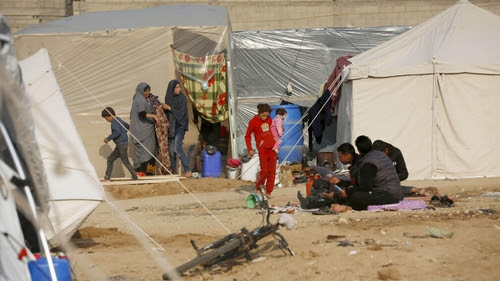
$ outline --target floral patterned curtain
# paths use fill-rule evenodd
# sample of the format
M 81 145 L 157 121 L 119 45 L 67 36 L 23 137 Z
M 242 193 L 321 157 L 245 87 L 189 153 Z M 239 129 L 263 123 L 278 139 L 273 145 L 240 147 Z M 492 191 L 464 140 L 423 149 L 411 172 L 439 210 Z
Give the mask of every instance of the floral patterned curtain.
M 180 74 L 181 83 L 183 84 L 187 94 L 194 106 L 199 112 L 204 119 L 212 123 L 217 123 L 226 120 L 229 116 L 229 112 L 227 102 L 227 89 L 226 60 L 225 53 L 221 53 L 214 55 L 199 57 L 192 56 L 184 53 L 173 50 L 175 64 Z

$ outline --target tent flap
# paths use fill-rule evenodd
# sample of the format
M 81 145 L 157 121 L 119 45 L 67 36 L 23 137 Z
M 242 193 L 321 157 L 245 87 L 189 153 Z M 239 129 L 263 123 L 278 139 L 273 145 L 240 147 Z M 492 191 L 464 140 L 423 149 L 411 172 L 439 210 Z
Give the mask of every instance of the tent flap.
M 31 105 L 31 113 L 34 117 L 35 138 L 39 146 L 49 190 L 49 203 L 51 207 L 48 214 L 51 226 L 44 226 L 48 238 L 53 246 L 59 245 L 57 239 L 53 239 L 59 232 L 68 240 L 85 219 L 104 198 L 104 192 L 94 168 L 88 158 L 87 153 L 69 112 L 51 66 L 47 49 L 40 49 L 36 54 L 19 62 L 21 68 L 27 96 Z

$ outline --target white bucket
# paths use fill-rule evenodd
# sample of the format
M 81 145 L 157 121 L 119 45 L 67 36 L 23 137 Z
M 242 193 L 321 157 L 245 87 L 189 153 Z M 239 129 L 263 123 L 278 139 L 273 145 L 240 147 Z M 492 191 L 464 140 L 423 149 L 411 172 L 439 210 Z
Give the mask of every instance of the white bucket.
M 225 171 L 227 180 L 228 179 L 238 179 L 239 175 L 240 177 L 241 170 L 241 166 L 236 168 L 232 167 L 226 166 L 226 170 Z
M 246 180 L 254 182 L 258 181 L 257 180 L 259 170 L 260 172 L 260 167 L 259 158 L 258 154 L 255 154 L 251 159 L 251 160 L 245 163 L 242 163 L 241 172 L 241 180 Z

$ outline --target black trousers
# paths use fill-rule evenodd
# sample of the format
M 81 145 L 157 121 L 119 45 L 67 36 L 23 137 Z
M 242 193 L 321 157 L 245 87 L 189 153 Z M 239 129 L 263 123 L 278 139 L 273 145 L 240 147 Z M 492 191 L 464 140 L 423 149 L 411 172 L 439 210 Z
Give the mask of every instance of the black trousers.
M 128 144 L 117 144 L 115 148 L 112 152 L 108 157 L 107 160 L 107 168 L 105 174 L 105 179 L 108 180 L 111 178 L 111 174 L 113 169 L 113 162 L 119 158 L 121 159 L 123 164 L 126 168 L 131 174 L 132 178 L 137 178 L 134 169 L 130 163 L 128 157 Z
M 368 205 L 375 205 L 392 204 L 397 203 L 401 200 L 393 198 L 390 194 L 383 192 L 362 192 L 358 191 L 353 193 L 349 196 L 348 205 L 352 207 L 355 210 L 367 210 Z
M 407 196 L 412 195 L 411 189 L 414 187 L 410 186 L 403 186 L 402 184 L 401 189 L 403 196 Z
M 341 204 L 345 203 L 343 199 L 339 198 L 337 194 L 334 194 L 334 197 L 330 199 L 330 198 L 320 195 L 323 193 L 331 193 L 330 183 L 323 179 L 316 179 L 311 189 L 311 194 L 305 198 L 307 204 L 307 208 L 310 209 L 320 208 L 326 206 L 330 207 L 330 205 L 335 204 Z

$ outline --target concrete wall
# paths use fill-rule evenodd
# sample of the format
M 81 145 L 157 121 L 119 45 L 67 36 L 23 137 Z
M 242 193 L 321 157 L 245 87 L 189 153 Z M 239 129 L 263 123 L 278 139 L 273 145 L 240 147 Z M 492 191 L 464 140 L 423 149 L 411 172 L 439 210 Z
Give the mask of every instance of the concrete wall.
M 73 15 L 72 0 L 0 0 L 0 11 L 5 17 L 13 33 L 14 32 L 23 28 L 26 26 L 61 19 L 65 17 Z
M 327 0 L 320 1 L 310 0 L 301 1 L 293 0 L 274 0 L 252 1 L 230 0 L 210 0 L 202 1 L 190 0 L 180 1 L 158 0 L 84 0 L 80 1 L 66 0 L 0 0 L 0 13 L 3 13 L 12 29 L 16 31 L 26 25 L 58 19 L 62 17 L 90 12 L 110 10 L 118 10 L 143 8 L 169 4 L 198 4 L 227 6 L 229 11 L 233 30 L 259 30 L 328 27 L 344 27 L 351 26 L 360 27 L 394 25 L 417 25 L 450 6 L 454 4 L 457 0 Z M 500 0 L 470 0 L 474 4 L 500 16 Z
M 202 1 L 187 0 L 183 1 L 149 0 L 121 0 L 117 1 L 105 0 L 74 1 L 74 14 L 95 11 L 129 9 L 143 7 L 149 7 L 171 3 L 183 4 L 190 3 L 216 5 L 228 7 L 233 30 L 259 30 L 328 27 L 344 27 L 351 26 L 360 27 L 394 25 L 417 25 L 441 11 L 456 3 L 456 0 L 367 0 L 333 0 L 325 1 L 309 0 L 301 1 L 293 0 L 283 1 L 275 0 L 253 1 L 224 0 Z M 500 1 L 471 0 L 472 3 L 500 15 Z

